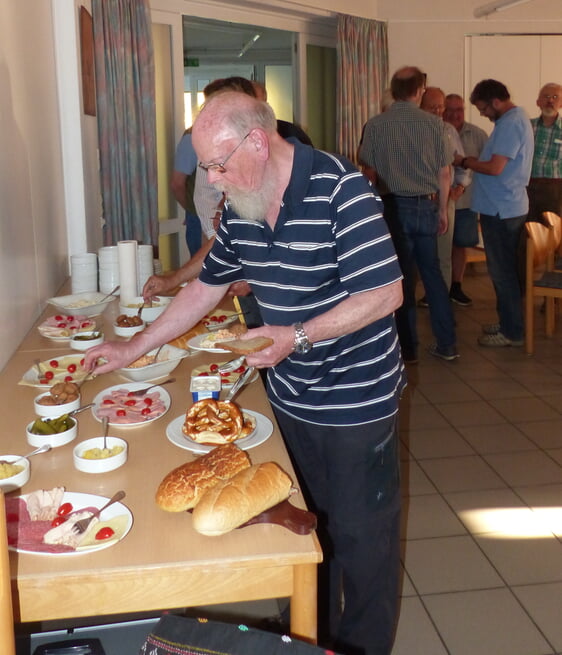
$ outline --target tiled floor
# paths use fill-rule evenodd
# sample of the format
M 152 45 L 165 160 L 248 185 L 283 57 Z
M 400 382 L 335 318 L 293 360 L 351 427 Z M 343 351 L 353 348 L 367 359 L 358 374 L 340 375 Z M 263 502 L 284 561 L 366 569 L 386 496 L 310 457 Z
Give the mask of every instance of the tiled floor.
M 544 337 L 544 318 L 536 305 L 536 354 L 528 357 L 522 348 L 486 349 L 475 344 L 482 323 L 496 322 L 493 292 L 483 263 L 471 267 L 463 286 L 474 301 L 472 308 L 455 307 L 460 359 L 449 364 L 422 353 L 418 365 L 408 367 L 409 386 L 403 399 L 401 415 L 402 465 L 404 502 L 403 551 L 404 576 L 399 625 L 393 655 L 541 655 L 562 654 L 562 312 L 557 313 L 559 324 L 554 339 Z M 422 344 L 431 344 L 427 308 L 417 312 Z

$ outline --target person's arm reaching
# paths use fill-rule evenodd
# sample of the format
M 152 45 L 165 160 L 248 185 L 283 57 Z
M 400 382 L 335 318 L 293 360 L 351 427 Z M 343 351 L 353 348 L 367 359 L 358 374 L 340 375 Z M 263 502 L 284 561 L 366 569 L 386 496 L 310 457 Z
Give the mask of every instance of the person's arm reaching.
M 493 176 L 497 176 L 501 174 L 509 160 L 509 158 L 505 156 L 497 154 L 493 154 L 490 160 L 485 161 L 481 161 L 474 157 L 455 158 L 456 165 L 459 165 L 466 169 L 468 169 L 481 174 Z

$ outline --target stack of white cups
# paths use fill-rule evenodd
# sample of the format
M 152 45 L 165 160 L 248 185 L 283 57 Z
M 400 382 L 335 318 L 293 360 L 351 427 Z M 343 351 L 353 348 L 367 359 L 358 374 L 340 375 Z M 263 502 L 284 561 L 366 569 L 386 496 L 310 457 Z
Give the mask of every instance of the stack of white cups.
M 141 295 L 145 283 L 154 272 L 153 259 L 153 245 L 138 245 L 137 252 L 137 273 L 138 295 Z
M 98 290 L 97 254 L 93 253 L 81 253 L 83 254 L 71 255 L 71 287 L 72 293 L 95 292 Z
M 118 242 L 120 291 L 121 304 L 125 305 L 133 301 L 138 295 L 137 268 L 137 240 L 125 240 Z
M 119 279 L 119 254 L 117 245 L 102 247 L 98 250 L 99 270 L 99 289 L 102 293 L 109 294 L 114 288 L 120 284 Z

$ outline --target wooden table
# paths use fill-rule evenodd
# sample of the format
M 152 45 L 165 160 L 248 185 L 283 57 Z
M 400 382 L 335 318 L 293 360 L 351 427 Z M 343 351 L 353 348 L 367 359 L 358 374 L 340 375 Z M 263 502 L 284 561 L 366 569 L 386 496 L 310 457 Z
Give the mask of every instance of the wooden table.
M 77 440 L 31 459 L 31 479 L 19 493 L 62 485 L 69 491 L 98 494 L 109 497 L 118 489 L 124 489 L 127 495 L 124 501 L 133 514 L 134 522 L 130 533 L 118 544 L 102 551 L 86 554 L 53 557 L 10 552 L 14 616 L 16 622 L 40 621 L 272 598 L 289 597 L 291 602 L 291 631 L 296 636 L 312 642 L 316 640 L 316 592 L 317 566 L 322 557 L 316 534 L 299 536 L 277 525 L 252 525 L 218 537 L 205 537 L 193 531 L 190 514 L 165 513 L 155 505 L 154 495 L 160 481 L 171 469 L 194 458 L 194 454 L 171 443 L 166 436 L 166 426 L 192 404 L 189 383 L 191 369 L 203 363 L 228 359 L 226 354 L 196 353 L 183 360 L 173 374 L 178 381 L 165 387 L 173 398 L 171 408 L 164 417 L 139 428 L 113 428 L 109 432 L 127 440 L 129 447 L 128 462 L 113 472 L 95 475 L 78 472 L 72 464 L 72 448 L 80 441 L 100 434 L 100 424 L 88 410 L 78 415 L 79 426 Z M 57 343 L 40 336 L 34 326 L 0 376 L 0 390 L 3 406 L 0 454 L 24 454 L 32 449 L 26 441 L 25 426 L 34 418 L 33 399 L 41 390 L 16 384 L 37 357 L 42 360 L 71 352 L 66 343 Z M 265 443 L 249 451 L 253 463 L 275 460 L 295 479 L 294 472 L 261 383 L 257 381 L 242 390 L 236 401 L 243 407 L 262 413 L 274 423 L 274 433 Z M 86 382 L 82 390 L 82 403 L 87 404 L 100 390 L 125 381 L 119 374 L 111 373 Z M 114 301 L 98 319 L 107 336 L 118 310 L 118 301 Z M 293 504 L 304 508 L 303 498 L 298 495 L 290 499 Z M 37 324 L 55 312 L 48 308 Z M 3 646 L 0 634 L 0 653 L 11 652 Z

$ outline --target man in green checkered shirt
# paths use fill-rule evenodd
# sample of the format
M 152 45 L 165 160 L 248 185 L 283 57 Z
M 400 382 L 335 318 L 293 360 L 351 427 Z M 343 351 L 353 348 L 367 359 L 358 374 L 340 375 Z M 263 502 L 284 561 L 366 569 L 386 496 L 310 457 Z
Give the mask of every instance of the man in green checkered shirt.
M 548 83 L 541 88 L 537 101 L 537 105 L 541 111 L 541 116 L 531 119 L 535 142 L 531 176 L 528 188 L 529 202 L 529 211 L 528 220 L 542 221 L 542 213 L 546 211 L 552 211 L 562 216 L 562 116 L 559 111 L 562 106 L 562 85 L 555 83 Z

